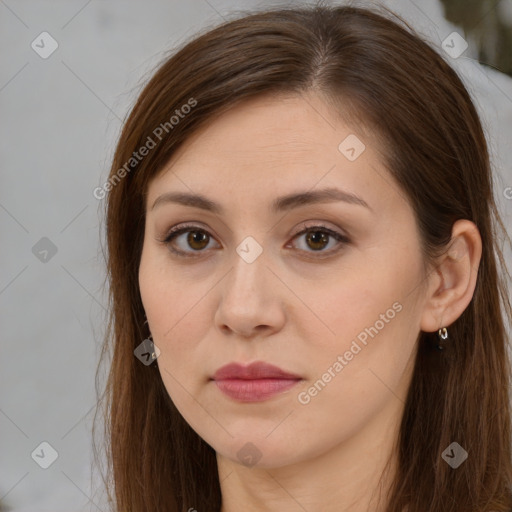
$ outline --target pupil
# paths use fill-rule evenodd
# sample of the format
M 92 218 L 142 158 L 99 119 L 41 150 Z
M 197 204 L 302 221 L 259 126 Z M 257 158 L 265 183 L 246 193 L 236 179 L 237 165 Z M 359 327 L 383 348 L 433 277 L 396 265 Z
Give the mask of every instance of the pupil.
M 323 232 L 319 231 L 315 232 L 310 232 L 308 235 L 308 242 L 312 241 L 313 244 L 317 244 L 319 243 L 322 245 L 319 247 L 311 247 L 314 249 L 320 249 L 324 247 L 323 242 L 327 243 L 327 234 Z M 316 236 L 319 235 L 319 237 Z

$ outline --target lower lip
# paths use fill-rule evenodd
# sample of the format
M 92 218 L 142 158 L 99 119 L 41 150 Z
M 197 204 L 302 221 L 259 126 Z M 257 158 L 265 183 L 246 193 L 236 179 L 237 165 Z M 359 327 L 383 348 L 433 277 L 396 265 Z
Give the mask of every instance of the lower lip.
M 256 379 L 252 380 L 234 379 L 226 379 L 215 381 L 215 383 L 222 392 L 231 398 L 239 401 L 248 402 L 256 402 L 265 400 L 275 395 L 288 390 L 298 383 L 300 379 L 282 379 L 277 378 L 273 379 Z

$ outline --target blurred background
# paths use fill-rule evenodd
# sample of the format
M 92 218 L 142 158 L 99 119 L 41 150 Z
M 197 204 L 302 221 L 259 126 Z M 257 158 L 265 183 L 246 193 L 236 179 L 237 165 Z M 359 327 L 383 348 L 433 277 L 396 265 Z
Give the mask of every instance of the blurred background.
M 97 401 L 95 376 L 105 325 L 107 297 L 104 285 L 105 273 L 101 242 L 103 234 L 103 202 L 94 197 L 93 190 L 105 182 L 119 130 L 143 83 L 167 51 L 178 47 L 201 30 L 248 11 L 290 3 L 269 1 L 201 0 L 188 1 L 150 0 L 141 3 L 134 0 L 0 0 L 0 231 L 1 235 L 0 298 L 0 432 L 0 510 L 22 512 L 70 512 L 107 510 L 92 447 L 91 429 Z M 491 150 L 497 202 L 507 226 L 512 227 L 512 43 L 512 0 L 392 0 L 384 2 L 350 2 L 355 5 L 384 5 L 398 13 L 435 46 L 463 78 L 480 112 Z M 512 258 L 507 249 L 507 261 L 510 267 Z
M 477 49 L 477 57 L 479 62 L 495 68 L 512 76 L 512 1 L 508 0 L 442 0 L 444 14 L 447 20 L 461 27 L 467 36 L 475 41 Z

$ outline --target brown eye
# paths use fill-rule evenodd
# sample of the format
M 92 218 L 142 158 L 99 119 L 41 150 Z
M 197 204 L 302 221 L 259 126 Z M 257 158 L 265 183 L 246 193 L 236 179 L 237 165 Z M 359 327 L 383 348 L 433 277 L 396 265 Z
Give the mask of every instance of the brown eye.
M 182 227 L 173 228 L 169 234 L 161 241 L 174 253 L 181 256 L 198 256 L 203 253 L 213 239 L 208 232 L 195 226 L 180 226 Z
M 204 248 L 208 245 L 209 237 L 205 232 L 197 231 L 188 231 L 187 242 L 190 247 L 195 250 L 200 250 Z M 206 240 L 206 245 L 205 243 Z
M 317 226 L 313 225 L 296 234 L 294 238 L 305 242 L 301 244 L 297 244 L 302 252 L 307 253 L 312 253 L 316 252 L 322 255 L 329 255 L 335 252 L 342 247 L 350 243 L 350 240 L 345 236 L 340 233 L 323 226 Z M 327 250 L 323 250 L 330 245 L 332 245 Z
M 322 231 L 311 231 L 306 234 L 306 242 L 308 246 L 314 250 L 320 250 L 324 248 L 328 244 L 329 240 L 329 235 Z
M 179 226 L 175 226 L 164 239 L 160 241 L 166 245 L 170 251 L 179 256 L 184 257 L 197 257 L 209 253 L 208 248 L 220 248 L 220 246 L 210 234 L 205 230 L 195 225 L 183 225 Z M 301 253 L 310 254 L 317 253 L 319 257 L 328 256 L 336 252 L 346 245 L 350 243 L 349 239 L 341 233 L 320 225 L 313 225 L 296 234 L 292 240 L 298 239 L 301 243 L 295 244 Z M 217 243 L 217 246 L 211 247 L 211 242 Z

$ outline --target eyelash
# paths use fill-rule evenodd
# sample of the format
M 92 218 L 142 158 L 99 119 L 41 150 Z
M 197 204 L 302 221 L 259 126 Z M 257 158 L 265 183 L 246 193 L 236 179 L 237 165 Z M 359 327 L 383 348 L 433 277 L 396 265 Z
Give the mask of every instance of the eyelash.
M 170 251 L 179 257 L 188 258 L 192 258 L 201 257 L 204 250 L 196 251 L 196 254 L 191 254 L 186 251 L 177 250 L 171 246 L 171 242 L 178 236 L 181 234 L 191 232 L 198 232 L 206 234 L 210 237 L 213 238 L 211 234 L 205 229 L 193 224 L 182 224 L 173 227 L 165 236 L 164 238 L 159 240 L 162 243 L 167 246 Z M 310 232 L 321 232 L 326 234 L 338 241 L 342 246 L 350 243 L 350 240 L 344 235 L 325 226 L 316 224 L 307 227 L 293 236 L 292 240 Z M 343 247 L 339 247 L 328 251 L 324 251 L 321 249 L 317 251 L 302 251 L 308 253 L 323 253 L 323 256 L 314 256 L 314 258 L 319 258 L 326 257 L 338 252 Z

